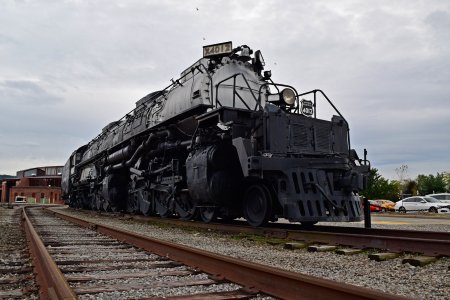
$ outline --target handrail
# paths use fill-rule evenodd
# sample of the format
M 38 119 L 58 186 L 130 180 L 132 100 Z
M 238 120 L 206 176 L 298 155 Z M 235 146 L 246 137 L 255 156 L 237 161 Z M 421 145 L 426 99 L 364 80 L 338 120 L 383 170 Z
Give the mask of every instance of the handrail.
M 293 111 L 299 113 L 299 106 L 298 93 L 296 89 L 293 86 L 285 84 L 276 83 L 271 80 L 271 82 L 270 83 L 266 82 L 266 83 L 261 85 L 259 91 L 259 95 L 261 95 L 261 89 L 264 87 L 270 86 L 274 86 L 277 90 L 279 95 L 280 91 L 278 87 L 278 86 L 282 87 L 286 87 L 292 89 L 297 96 L 296 95 L 297 102 L 296 109 Z M 277 95 L 272 93 L 269 95 Z
M 242 98 L 236 90 L 236 79 L 238 75 L 242 76 L 255 101 L 257 104 L 254 109 L 255 111 L 258 106 L 262 109 L 261 100 L 262 88 L 271 85 L 275 87 L 279 91 L 279 87 L 287 87 L 292 89 L 296 95 L 296 105 L 294 113 L 300 113 L 300 107 L 299 98 L 302 96 L 313 93 L 314 95 L 314 119 L 318 118 L 317 117 L 316 112 L 316 94 L 321 93 L 331 106 L 342 119 L 346 124 L 348 135 L 347 133 L 348 148 L 349 154 L 351 149 L 350 136 L 349 132 L 350 130 L 349 125 L 347 121 L 336 107 L 322 90 L 317 89 L 300 94 L 299 95 L 297 91 L 294 87 L 289 85 L 276 83 L 272 81 L 270 83 L 266 82 L 265 84 L 260 85 L 258 92 L 258 98 L 255 97 L 254 93 L 247 80 L 243 73 L 237 73 L 226 78 L 217 83 L 216 88 L 216 96 L 215 107 L 217 108 L 218 103 L 221 107 L 222 105 L 218 97 L 218 90 L 220 85 L 225 82 L 233 78 L 233 108 L 235 107 L 236 99 L 236 94 L 243 104 L 250 110 L 250 108 L 247 104 Z
M 243 73 L 237 73 L 235 74 L 230 76 L 222 80 L 216 84 L 216 91 L 215 106 L 217 109 L 217 105 L 223 106 L 220 101 L 218 97 L 219 91 L 219 86 L 226 81 L 227 81 L 233 78 L 233 108 L 235 107 L 236 103 L 236 95 L 247 108 L 247 109 L 251 110 L 247 103 L 244 100 L 239 94 L 236 90 L 236 79 L 240 74 L 244 80 L 252 96 L 256 103 L 254 111 L 258 107 L 263 108 L 260 102 L 260 97 L 257 98 L 254 93 L 248 81 Z
M 314 95 L 314 118 L 316 118 L 316 93 L 321 93 L 331 106 L 342 119 L 345 123 L 347 125 L 347 129 L 348 135 L 347 133 L 348 148 L 349 154 L 350 156 L 351 145 L 350 140 L 350 136 L 349 131 L 350 133 L 350 128 L 348 123 L 347 121 L 340 112 L 331 101 L 328 97 L 322 90 L 318 89 L 316 89 L 297 95 L 297 100 L 302 96 L 313 93 Z
M 316 89 L 300 94 L 298 94 L 297 99 L 302 96 L 309 94 L 314 93 L 314 108 L 316 108 L 316 94 L 317 92 L 321 93 L 328 102 L 336 112 L 344 121 L 347 125 L 348 127 L 348 123 L 346 120 L 343 116 L 331 101 L 328 97 L 322 90 L 318 89 Z M 314 110 L 315 112 L 315 109 Z M 316 116 L 315 117 L 316 119 Z
M 213 105 L 212 100 L 213 102 L 214 97 L 213 90 L 213 84 L 212 77 L 210 73 L 203 64 L 201 64 L 194 67 L 201 73 L 203 73 L 200 69 L 202 66 L 209 79 L 211 90 L 210 88 L 211 94 L 211 105 Z

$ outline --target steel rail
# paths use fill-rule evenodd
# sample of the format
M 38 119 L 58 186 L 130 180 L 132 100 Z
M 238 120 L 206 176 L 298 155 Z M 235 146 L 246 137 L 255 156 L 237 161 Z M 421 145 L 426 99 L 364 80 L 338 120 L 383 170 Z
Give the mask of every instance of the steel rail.
M 371 235 L 378 236 L 386 236 L 399 237 L 412 238 L 436 240 L 450 240 L 450 233 L 448 232 L 425 231 L 411 230 L 388 229 L 372 228 L 349 227 L 335 226 L 331 226 L 317 225 L 312 228 L 312 230 L 322 232 L 344 233 L 355 234 Z
M 37 274 L 36 278 L 39 285 L 41 299 L 78 299 L 54 261 L 51 257 L 39 236 L 35 230 L 26 213 L 26 206 L 22 210 L 22 220 L 26 235 L 32 259 L 33 259 L 34 267 Z
M 186 226 L 231 233 L 241 233 L 260 235 L 270 237 L 310 242 L 329 243 L 348 246 L 364 248 L 373 248 L 398 252 L 402 252 L 421 253 L 425 255 L 436 256 L 445 256 L 450 257 L 450 233 L 442 232 L 434 232 L 407 230 L 379 229 L 371 229 L 350 227 L 328 226 L 315 226 L 307 231 L 298 226 L 296 230 L 294 224 L 273 224 L 273 226 L 261 227 L 251 227 L 247 225 L 236 225 L 237 221 L 233 224 L 215 223 L 202 223 L 173 219 L 151 218 L 157 222 L 167 223 L 179 226 Z M 144 220 L 149 220 L 147 216 Z M 277 227 L 274 225 L 282 225 Z
M 403 237 L 381 236 L 357 234 L 334 233 L 324 232 L 309 232 L 305 231 L 301 232 L 295 232 L 289 231 L 287 235 L 288 239 L 330 243 L 340 245 L 346 245 L 364 248 L 373 248 L 392 251 L 395 252 L 402 252 L 421 253 L 425 255 L 436 256 L 450 256 L 450 240 L 442 240 L 424 239 Z
M 239 260 L 234 258 L 164 241 L 142 236 L 128 231 L 115 228 L 95 222 L 80 219 L 54 210 L 49 211 L 61 218 L 106 235 L 148 251 L 171 259 L 213 275 L 217 279 L 227 280 L 244 286 L 249 289 L 257 291 L 276 297 L 286 299 L 321 299 L 326 300 L 335 299 L 409 299 L 404 297 L 362 287 L 354 286 L 329 280 L 287 271 L 267 266 Z

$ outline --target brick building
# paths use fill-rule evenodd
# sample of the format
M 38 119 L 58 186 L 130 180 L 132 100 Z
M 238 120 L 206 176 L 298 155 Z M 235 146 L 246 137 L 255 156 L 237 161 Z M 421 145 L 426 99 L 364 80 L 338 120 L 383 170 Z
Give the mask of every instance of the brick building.
M 38 203 L 49 204 L 62 204 L 64 203 L 61 197 L 61 175 L 63 166 L 48 166 L 44 167 L 39 167 L 23 170 L 17 172 L 16 178 L 3 179 L 1 187 L 1 202 L 8 202 L 12 203 L 17 202 Z

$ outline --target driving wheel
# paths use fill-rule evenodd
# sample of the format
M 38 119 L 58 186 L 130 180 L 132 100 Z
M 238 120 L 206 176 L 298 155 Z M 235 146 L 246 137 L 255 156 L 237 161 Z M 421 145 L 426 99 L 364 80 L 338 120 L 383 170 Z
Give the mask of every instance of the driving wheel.
M 188 220 L 195 219 L 197 215 L 197 210 L 194 202 L 191 197 L 187 194 L 183 194 L 181 195 L 175 199 L 175 210 L 179 217 L 183 220 Z
M 217 216 L 216 207 L 210 206 L 212 207 L 200 207 L 199 210 L 200 217 L 203 222 L 208 223 L 209 223 L 215 220 Z
M 250 185 L 246 190 L 244 194 L 243 206 L 243 210 L 244 216 L 250 225 L 256 227 L 263 225 L 268 221 L 271 215 L 272 211 L 272 198 L 268 189 L 264 184 L 260 183 L 256 183 Z
M 143 215 L 148 216 L 152 213 L 152 204 L 150 199 L 149 198 L 149 193 L 145 190 L 141 192 L 139 199 L 139 210 Z
M 154 195 L 156 212 L 158 213 L 160 217 L 165 218 L 169 216 L 170 214 L 170 210 L 171 194 L 166 192 L 160 191 L 155 191 Z

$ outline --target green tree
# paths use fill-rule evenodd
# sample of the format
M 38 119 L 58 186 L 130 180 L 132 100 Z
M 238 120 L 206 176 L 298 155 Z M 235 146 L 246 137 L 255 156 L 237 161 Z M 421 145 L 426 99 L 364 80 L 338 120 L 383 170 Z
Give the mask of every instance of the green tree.
M 446 189 L 446 184 L 443 173 L 437 173 L 437 175 L 435 176 L 431 174 L 427 176 L 425 175 L 418 175 L 417 180 L 417 184 L 419 193 L 423 195 L 435 193 L 439 193 L 444 192 L 448 189 Z
M 401 185 L 399 181 L 390 181 L 381 176 L 376 168 L 371 168 L 368 178 L 367 187 L 361 194 L 370 199 L 387 199 L 395 201 L 399 200 L 399 194 L 401 189 Z

